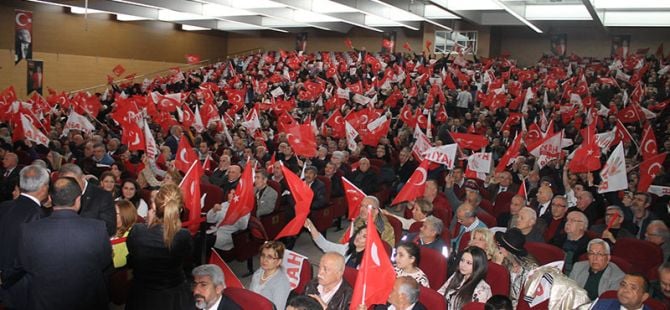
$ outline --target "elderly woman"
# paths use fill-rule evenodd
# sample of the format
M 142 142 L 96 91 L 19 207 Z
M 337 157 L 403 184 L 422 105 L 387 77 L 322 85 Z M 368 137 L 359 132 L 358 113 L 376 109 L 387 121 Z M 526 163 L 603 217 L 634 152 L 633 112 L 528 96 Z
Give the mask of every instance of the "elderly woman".
M 425 287 L 429 287 L 429 282 L 425 274 L 418 266 L 420 259 L 420 248 L 416 243 L 410 242 L 403 242 L 396 248 L 395 269 L 397 277 L 409 276 L 416 280 L 421 285 Z
M 495 239 L 499 247 L 499 251 L 494 256 L 493 261 L 504 266 L 509 270 L 511 283 L 509 296 L 515 308 L 516 308 L 520 297 L 520 293 L 525 281 L 528 277 L 529 272 L 538 266 L 537 262 L 532 256 L 528 254 L 524 247 L 525 243 L 525 237 L 519 229 L 515 228 L 511 228 L 504 233 L 500 232 L 496 232 Z
M 433 204 L 427 200 L 423 198 L 418 198 L 408 204 L 412 214 L 412 219 L 407 219 L 394 214 L 386 210 L 380 211 L 385 215 L 394 217 L 399 220 L 402 224 L 403 230 L 409 230 L 412 224 L 416 222 L 421 222 L 425 221 L 427 217 L 432 215 L 433 209 Z
M 468 245 L 471 246 L 475 246 L 483 250 L 486 254 L 488 260 L 491 260 L 495 254 L 499 250 L 495 242 L 493 232 L 487 228 L 477 228 L 471 233 L 471 238 Z
M 269 241 L 260 246 L 260 263 L 261 267 L 253 274 L 249 288 L 249 290 L 253 291 L 265 297 L 273 303 L 277 309 L 284 309 L 290 292 L 290 284 L 288 279 L 281 266 L 285 249 L 283 243 L 273 241 Z

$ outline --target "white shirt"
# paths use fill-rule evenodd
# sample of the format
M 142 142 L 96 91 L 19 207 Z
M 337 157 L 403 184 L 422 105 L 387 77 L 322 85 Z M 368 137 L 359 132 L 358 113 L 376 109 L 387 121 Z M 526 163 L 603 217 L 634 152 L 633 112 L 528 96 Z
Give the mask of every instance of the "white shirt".
M 222 299 L 222 295 L 220 295 L 217 300 L 212 306 L 205 309 L 202 310 L 214 310 L 218 309 L 220 303 Z
M 629 310 L 622 305 L 621 307 L 620 305 L 620 310 Z M 642 306 L 634 310 L 641 310 L 645 307 L 644 306 L 643 304 Z
M 23 196 L 28 198 L 35 202 L 38 206 L 42 206 L 41 205 L 40 201 L 36 198 L 32 196 L 25 193 L 21 193 L 20 196 Z
M 417 304 L 415 303 L 412 304 L 407 307 L 403 309 L 396 308 L 394 305 L 390 305 L 387 309 L 390 310 L 409 310 L 413 309 L 413 307 Z
M 540 205 L 540 210 L 538 216 L 539 217 L 541 217 L 546 212 L 550 205 L 551 201 L 548 202 Z
M 343 280 L 339 280 L 341 281 L 332 289 L 328 292 L 324 294 L 324 289 L 322 285 L 318 285 L 317 287 L 318 293 L 319 291 L 319 296 L 325 304 L 328 304 L 334 295 L 339 289 L 341 285 Z

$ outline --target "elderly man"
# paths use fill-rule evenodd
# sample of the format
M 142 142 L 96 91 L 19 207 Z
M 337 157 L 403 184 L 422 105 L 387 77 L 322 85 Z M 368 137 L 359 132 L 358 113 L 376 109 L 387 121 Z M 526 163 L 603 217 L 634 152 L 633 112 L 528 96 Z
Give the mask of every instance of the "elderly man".
M 312 190 L 314 194 L 310 207 L 310 211 L 322 209 L 328 206 L 328 201 L 326 201 L 326 189 L 325 184 L 321 181 L 317 179 L 318 169 L 314 166 L 308 166 L 305 170 L 305 176 L 304 181 Z M 295 203 L 289 203 L 293 206 Z
M 645 310 L 650 310 L 651 308 L 643 303 L 650 297 L 647 292 L 649 284 L 644 276 L 637 274 L 626 274 L 620 284 L 617 293 L 617 299 L 598 299 L 597 302 L 589 309 L 596 310 L 608 310 L 615 309 L 636 310 L 640 309 Z
M 526 205 L 526 201 L 524 197 L 520 195 L 516 195 L 512 197 L 509 209 L 509 212 L 504 212 L 499 215 L 497 219 L 497 226 L 510 228 L 515 226 L 512 219 L 519 214 L 519 211 Z
M 577 209 L 581 210 L 587 217 L 590 223 L 594 223 L 603 217 L 602 209 L 595 200 L 592 193 L 586 190 L 580 192 L 576 195 L 577 201 L 576 207 L 570 209 L 570 210 Z
M 547 219 L 547 214 L 550 214 L 550 207 L 552 199 L 554 195 L 551 187 L 544 185 L 539 187 L 536 196 L 536 200 L 530 205 L 536 210 L 538 218 L 543 218 Z
M 231 165 L 231 160 L 230 155 L 224 154 L 220 156 L 218 165 L 209 177 L 209 182 L 214 185 L 218 186 L 222 186 L 226 181 L 227 174 L 229 169 Z
M 635 235 L 622 226 L 624 221 L 624 213 L 620 206 L 612 205 L 607 207 L 605 215 L 605 224 L 593 225 L 590 230 L 601 235 L 601 237 L 608 242 L 612 246 L 615 244 L 617 239 L 624 238 L 635 238 Z
M 347 175 L 347 179 L 349 180 L 366 194 L 372 194 L 378 191 L 379 187 L 379 182 L 376 174 L 370 168 L 371 165 L 369 159 L 364 157 L 359 160 L 359 168 L 352 172 Z
M 83 193 L 81 197 L 81 206 L 78 210 L 79 215 L 85 218 L 91 218 L 101 220 L 105 222 L 109 236 L 115 235 L 116 229 L 116 211 L 111 193 L 106 191 L 95 185 L 89 183 L 86 179 L 80 167 L 74 164 L 66 164 L 61 167 L 59 174 L 63 177 L 73 177 L 79 184 Z
M 589 239 L 585 232 L 588 225 L 588 219 L 584 213 L 578 210 L 573 210 L 568 213 L 566 217 L 567 218 L 564 229 L 565 233 L 564 235 L 560 235 L 552 240 L 553 244 L 563 249 L 566 253 L 564 270 L 566 274 L 570 273 L 574 264 L 582 254 L 586 253 Z
M 491 201 L 495 201 L 497 197 L 500 193 L 506 192 L 517 193 L 518 189 L 518 185 L 513 183 L 513 178 L 512 174 L 508 171 L 503 171 L 495 174 L 491 184 L 488 188 L 488 199 Z
M 331 198 L 338 198 L 344 196 L 344 191 L 342 182 L 342 178 L 341 178 L 343 174 L 337 168 L 335 164 L 331 162 L 326 162 L 324 169 L 324 176 L 330 179 L 331 183 Z
M 343 275 L 345 267 L 345 260 L 343 256 L 335 252 L 327 252 L 322 256 L 320 261 L 317 279 L 310 280 L 305 289 L 305 295 L 312 297 L 319 302 L 324 310 L 330 310 L 349 309 L 353 292 L 352 288 L 347 282 L 343 280 Z
M 430 179 L 425 181 L 425 188 L 423 198 L 428 201 L 432 203 L 435 215 L 440 218 L 447 221 L 452 217 L 453 211 L 445 195 L 439 191 L 438 184 L 436 180 Z
M 538 222 L 536 211 L 529 207 L 524 207 L 520 210 L 515 223 L 515 227 L 519 229 L 523 233 L 526 238 L 526 242 L 544 242 L 544 238 L 543 235 L 545 227 L 544 226 L 544 222 Z
M 670 257 L 670 232 L 668 228 L 663 221 L 659 220 L 653 220 L 647 226 L 645 234 L 645 239 L 661 247 L 663 254 L 663 261 L 669 261 Z
M 545 222 L 546 229 L 544 235 L 545 242 L 554 243 L 554 239 L 558 238 L 562 235 L 564 235 L 564 229 L 566 221 L 566 216 L 568 208 L 567 205 L 567 199 L 563 196 L 557 196 L 552 199 L 551 208 L 551 217 L 549 221 L 546 221 L 543 217 L 539 220 Z
M 193 296 L 195 300 L 195 305 L 197 309 L 213 310 L 234 309 L 241 309 L 236 303 L 223 294 L 224 289 L 226 288 L 224 274 L 219 266 L 211 264 L 205 264 L 194 268 L 192 272 L 193 278 Z
M 419 302 L 419 292 L 420 290 L 419 285 L 415 279 L 409 276 L 403 276 L 396 279 L 393 288 L 388 298 L 388 305 L 377 305 L 373 308 L 376 310 L 392 309 L 417 310 L 427 309 Z
M 402 238 L 402 241 L 411 241 L 423 247 L 429 248 L 437 251 L 447 258 L 449 257 L 449 249 L 441 237 L 444 226 L 443 222 L 439 219 L 435 217 L 427 217 L 423 223 L 418 233 L 412 233 L 407 235 Z
M 382 214 L 379 207 L 379 200 L 374 196 L 367 196 L 361 201 L 359 214 L 352 224 L 351 234 L 362 226 L 367 225 L 368 207 L 371 206 L 370 212 L 373 212 L 373 218 L 375 218 L 375 225 L 380 235 L 382 240 L 386 242 L 393 247 L 395 246 L 395 232 L 387 217 Z
M 273 188 L 267 185 L 268 177 L 267 171 L 264 170 L 256 172 L 254 179 L 254 187 L 256 207 L 256 217 L 259 217 L 269 214 L 273 212 L 275 208 L 278 194 Z
M 227 197 L 230 191 L 236 189 L 237 186 L 242 173 L 242 168 L 238 165 L 231 165 L 228 170 L 228 172 L 221 187 L 224 193 L 224 197 Z
M 170 149 L 171 153 L 173 157 L 169 159 L 171 160 L 174 159 L 174 154 L 176 154 L 177 153 L 179 141 L 181 138 L 183 131 L 182 127 L 179 125 L 173 125 L 170 129 L 170 134 L 168 138 L 166 138 L 165 143 Z
M 399 192 L 402 187 L 407 181 L 412 174 L 418 166 L 417 162 L 412 159 L 411 151 L 408 147 L 404 147 L 399 153 L 399 160 L 398 165 L 394 167 L 394 171 L 398 178 L 395 183 L 394 188 L 394 192 Z
M 658 268 L 658 281 L 652 281 L 652 297 L 662 302 L 666 307 L 666 309 L 670 309 L 670 262 L 666 262 Z
M 646 229 L 650 222 L 657 219 L 656 215 L 649 210 L 651 202 L 651 197 L 648 193 L 636 192 L 631 207 L 633 214 L 633 224 L 637 227 L 636 237 L 639 239 L 643 239 Z
M 96 143 L 93 147 L 93 157 L 92 157 L 96 164 L 110 166 L 114 163 L 114 159 L 110 156 L 112 155 L 108 154 L 105 146 L 103 143 Z
M 605 291 L 617 289 L 624 276 L 624 272 L 615 264 L 610 261 L 610 245 L 602 239 L 593 239 L 588 244 L 588 261 L 582 261 L 575 263 L 569 277 L 574 280 L 587 291 L 589 297 L 592 301 Z
M 455 180 L 454 173 L 452 172 L 445 177 L 445 188 L 444 192 L 449 201 L 449 203 L 452 207 L 459 206 L 464 203 L 470 204 L 477 213 L 486 212 L 485 210 L 491 210 L 492 206 L 490 202 L 482 198 L 479 185 L 475 180 L 470 179 L 464 182 L 465 196 L 463 201 L 459 200 L 454 192 Z M 453 230 L 457 223 L 456 218 L 453 218 L 450 224 L 450 229 Z
M 457 235 L 452 241 L 452 248 L 458 249 L 460 241 L 464 234 L 472 231 L 477 228 L 482 227 L 486 228 L 487 226 L 481 221 L 477 217 L 477 213 L 474 207 L 470 204 L 466 202 L 460 205 L 456 212 L 456 220 L 460 225 Z
M 12 299 L 25 300 L 27 291 L 26 281 L 17 282 L 21 279 L 20 272 L 16 270 L 18 255 L 18 243 L 21 224 L 32 222 L 46 216 L 46 209 L 41 207 L 42 203 L 47 200 L 50 179 L 48 171 L 42 167 L 32 165 L 21 169 L 19 185 L 21 193 L 17 199 L 0 204 L 0 243 L 3 247 L 0 251 L 0 274 L 5 290 L 0 289 L 0 297 L 8 308 L 20 308 L 23 303 L 19 301 L 15 304 Z

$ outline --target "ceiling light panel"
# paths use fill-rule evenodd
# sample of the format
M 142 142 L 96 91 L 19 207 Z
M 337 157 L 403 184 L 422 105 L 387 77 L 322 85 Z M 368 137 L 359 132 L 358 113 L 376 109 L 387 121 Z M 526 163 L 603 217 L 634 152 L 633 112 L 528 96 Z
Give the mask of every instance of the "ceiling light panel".
M 619 12 L 607 11 L 602 18 L 604 26 L 634 27 L 666 27 L 670 26 L 670 12 L 660 12 L 656 11 L 644 12 Z
M 164 21 L 169 21 L 192 20 L 201 20 L 212 19 L 212 17 L 208 16 L 201 15 L 181 12 L 165 9 L 161 9 L 158 13 L 158 19 Z
M 596 9 L 670 9 L 670 1 L 666 0 L 590 0 L 593 5 Z
M 447 7 L 447 9 L 452 10 L 468 11 L 469 10 L 502 10 L 503 8 L 493 1 L 489 0 L 443 0 L 439 1 L 433 0 L 431 1 Z
M 344 5 L 332 1 L 326 0 L 312 0 L 311 4 L 312 4 L 311 10 L 318 13 L 347 13 L 360 12 L 354 8 Z
M 212 30 L 209 28 L 201 27 L 188 25 L 182 24 L 181 27 L 182 30 L 187 31 L 199 31 Z
M 397 22 L 387 19 L 373 15 L 366 15 L 365 18 L 365 24 L 369 26 L 378 27 L 402 27 L 403 25 Z
M 131 21 L 150 20 L 147 18 L 137 16 L 122 14 L 116 14 L 116 19 L 119 21 Z
M 250 16 L 257 15 L 256 13 L 243 9 L 236 8 L 215 4 L 203 4 L 203 15 L 208 16 L 218 17 L 233 16 Z
M 74 14 L 99 14 L 103 13 L 105 14 L 109 14 L 109 12 L 102 11 L 98 10 L 82 8 L 83 7 L 78 7 L 72 6 L 74 7 L 70 7 L 70 12 Z
M 529 20 L 592 20 L 592 17 L 584 5 L 527 5 L 525 8 L 525 17 Z
M 429 4 L 424 7 L 424 17 L 430 19 L 459 19 L 461 18 L 457 16 L 445 10 L 444 10 L 437 6 L 430 4 Z

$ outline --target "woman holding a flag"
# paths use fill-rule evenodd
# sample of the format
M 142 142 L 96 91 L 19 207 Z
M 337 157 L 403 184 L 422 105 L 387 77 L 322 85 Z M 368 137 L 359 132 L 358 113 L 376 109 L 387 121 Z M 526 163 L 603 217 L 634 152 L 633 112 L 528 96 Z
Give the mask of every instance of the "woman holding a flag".
M 367 226 L 363 226 L 355 230 L 347 244 L 341 244 L 335 243 L 328 240 L 318 231 L 310 219 L 307 218 L 304 227 L 307 228 L 314 241 L 321 250 L 325 252 L 336 252 L 344 256 L 346 266 L 354 268 L 358 268 L 363 258 L 367 236 Z

